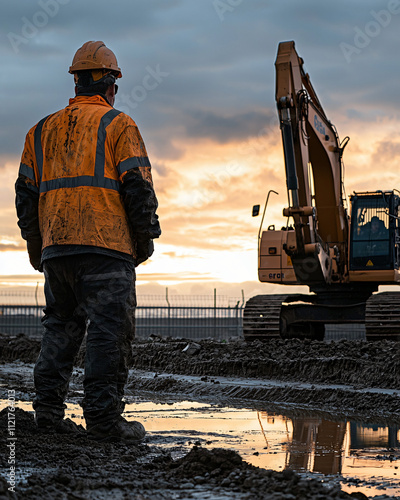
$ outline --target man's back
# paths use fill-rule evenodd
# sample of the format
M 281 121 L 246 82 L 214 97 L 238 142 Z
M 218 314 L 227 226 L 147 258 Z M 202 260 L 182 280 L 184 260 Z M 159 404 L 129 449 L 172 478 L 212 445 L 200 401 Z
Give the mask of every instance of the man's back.
M 31 169 L 40 191 L 39 206 L 39 218 L 44 250 L 54 245 L 86 245 L 122 252 L 130 255 L 134 254 L 128 221 L 120 194 L 121 182 L 125 172 L 133 166 L 139 167 L 143 177 L 151 182 L 150 167 L 145 147 L 136 125 L 130 117 L 111 107 L 101 96 L 78 96 L 71 100 L 67 107 L 45 118 L 29 131 L 22 161 Z
M 43 125 L 41 136 L 42 147 L 46 154 L 43 159 L 43 174 L 42 182 L 62 178 L 73 178 L 85 175 L 93 177 L 96 160 L 96 153 L 99 145 L 98 136 L 105 133 L 106 127 L 118 113 L 99 96 L 80 96 L 70 100 L 70 104 L 65 108 L 49 116 Z M 105 163 L 105 151 L 99 151 L 102 157 L 97 159 Z M 113 158 L 108 155 L 107 164 L 112 167 Z M 108 119 L 104 118 L 108 115 Z

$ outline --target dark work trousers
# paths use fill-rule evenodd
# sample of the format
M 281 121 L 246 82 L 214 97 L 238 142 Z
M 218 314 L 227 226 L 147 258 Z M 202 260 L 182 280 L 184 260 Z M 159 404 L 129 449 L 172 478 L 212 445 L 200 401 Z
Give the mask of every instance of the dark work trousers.
M 87 331 L 84 382 L 84 397 L 82 405 L 87 426 L 115 420 L 122 412 L 124 407 L 122 400 L 132 356 L 131 344 L 134 338 L 136 301 L 134 264 L 114 257 L 96 254 L 79 254 L 46 260 L 44 264 L 46 305 L 42 321 L 44 328 L 41 350 L 34 369 L 34 378 L 36 394 L 33 404 L 37 417 L 53 418 L 55 422 L 64 416 L 65 402 L 74 361 Z

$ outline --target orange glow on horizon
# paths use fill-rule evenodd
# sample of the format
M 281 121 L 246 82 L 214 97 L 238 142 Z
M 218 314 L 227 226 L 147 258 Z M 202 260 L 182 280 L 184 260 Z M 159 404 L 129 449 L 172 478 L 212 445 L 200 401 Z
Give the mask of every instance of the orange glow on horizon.
M 145 283 L 157 283 L 168 286 L 186 282 L 213 282 L 238 283 L 250 281 L 257 283 L 257 236 L 261 218 L 251 218 L 252 204 L 260 204 L 262 211 L 269 188 L 280 194 L 271 196 L 263 228 L 271 224 L 279 228 L 287 223 L 281 212 L 287 203 L 286 186 L 282 148 L 278 123 L 262 129 L 257 136 L 218 144 L 210 139 L 190 140 L 176 146 L 183 152 L 180 158 L 166 161 L 155 156 L 151 159 L 154 164 L 163 163 L 162 173 L 153 168 L 154 183 L 159 201 L 159 215 L 163 233 L 160 239 L 155 241 L 155 254 L 151 260 L 138 268 L 138 278 Z M 399 185 L 396 156 L 400 155 L 400 141 L 397 137 L 398 121 L 394 118 L 386 118 L 375 124 L 357 123 L 344 117 L 336 118 L 340 137 L 350 136 L 351 140 L 344 153 L 345 169 L 344 181 L 347 195 L 356 190 L 392 189 Z M 31 268 L 17 225 L 14 204 L 14 186 L 19 160 L 8 158 L 5 168 L 0 169 L 1 217 L 3 231 L 0 237 L 1 260 L 0 275 L 33 275 L 34 282 L 42 277 Z

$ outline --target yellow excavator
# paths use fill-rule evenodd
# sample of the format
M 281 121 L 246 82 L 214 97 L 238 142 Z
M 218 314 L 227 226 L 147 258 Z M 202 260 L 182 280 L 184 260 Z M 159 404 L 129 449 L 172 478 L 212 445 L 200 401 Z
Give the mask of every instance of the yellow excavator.
M 276 62 L 276 102 L 280 125 L 284 155 L 288 204 L 282 211 L 288 223 L 278 231 L 272 224 L 264 232 L 262 220 L 258 238 L 258 273 L 260 282 L 288 285 L 308 285 L 309 293 L 266 295 L 253 296 L 244 306 L 243 331 L 246 340 L 296 337 L 323 340 L 326 325 L 335 324 L 364 323 L 367 340 L 388 339 L 400 340 L 400 292 L 377 292 L 379 285 L 394 285 L 400 283 L 400 227 L 399 216 L 400 192 L 394 191 L 354 192 L 350 197 L 350 208 L 346 208 L 343 181 L 343 152 L 349 137 L 340 142 L 336 129 L 326 116 L 308 75 L 303 68 L 304 60 L 297 54 L 293 40 L 279 44 Z M 253 209 L 253 215 L 258 215 L 260 207 L 256 205 Z M 263 218 L 268 204 L 268 192 Z

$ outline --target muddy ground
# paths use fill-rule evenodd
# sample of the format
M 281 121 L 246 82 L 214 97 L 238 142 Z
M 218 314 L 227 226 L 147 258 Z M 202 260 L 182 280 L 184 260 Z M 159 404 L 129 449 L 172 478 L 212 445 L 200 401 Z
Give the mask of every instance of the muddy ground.
M 147 392 L 164 397 L 169 394 L 179 397 L 212 402 L 251 402 L 253 407 L 273 406 L 291 408 L 324 412 L 332 417 L 345 416 L 356 419 L 399 425 L 400 419 L 400 344 L 388 341 L 369 343 L 362 341 L 315 342 L 294 340 L 246 343 L 240 340 L 225 342 L 205 340 L 196 343 L 182 339 L 161 339 L 154 336 L 151 340 L 134 344 L 134 361 L 127 389 L 127 396 Z M 24 481 L 18 481 L 15 498 L 74 498 L 193 499 L 294 499 L 367 498 L 360 493 L 349 495 L 335 486 L 328 488 L 317 480 L 303 477 L 289 470 L 278 472 L 260 469 L 250 465 L 233 451 L 213 448 L 193 437 L 190 452 L 175 461 L 153 438 L 136 447 L 114 444 L 98 444 L 87 441 L 84 433 L 78 439 L 66 436 L 45 436 L 36 434 L 31 413 L 17 410 L 18 434 L 18 464 L 24 468 Z M 16 389 L 16 400 L 30 400 L 33 392 L 32 381 L 24 363 L 34 363 L 39 351 L 39 342 L 20 335 L 11 339 L 3 334 L 0 338 L 0 373 L 6 398 L 8 388 Z M 1 467 L 3 478 L 0 482 L 0 498 L 13 498 L 6 480 L 9 469 L 8 453 L 2 455 Z M 7 421 L 8 409 L 0 413 L 1 446 L 4 451 L 8 440 Z M 81 385 L 82 375 L 78 369 L 71 384 L 71 397 L 76 397 L 75 389 Z M 82 365 L 83 351 L 77 361 L 77 367 Z M 383 495 L 374 498 L 395 498 Z

